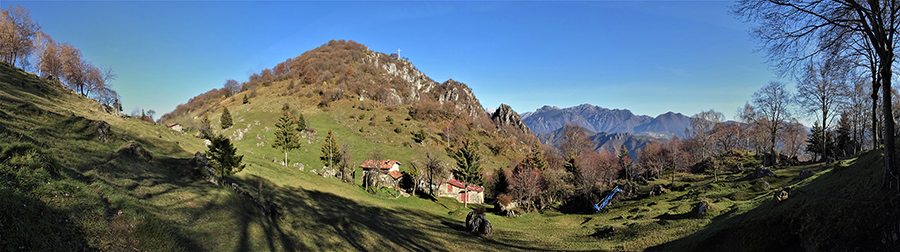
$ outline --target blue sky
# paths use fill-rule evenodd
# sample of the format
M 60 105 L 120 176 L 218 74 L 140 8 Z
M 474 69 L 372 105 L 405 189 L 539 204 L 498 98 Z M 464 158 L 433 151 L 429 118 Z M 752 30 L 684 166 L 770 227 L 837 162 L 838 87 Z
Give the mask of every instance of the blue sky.
M 545 105 L 564 107 L 587 103 L 609 108 L 629 109 L 636 114 L 656 115 L 672 111 L 690 116 L 703 110 L 716 109 L 731 119 L 736 109 L 749 100 L 753 92 L 777 77 L 767 68 L 765 54 L 753 51 L 759 46 L 747 32 L 748 26 L 728 14 L 730 1 L 473 2 L 296 2 L 288 1 L 266 2 L 179 1 L 153 2 L 67 1 L 61 2 L 3 1 L 2 6 L 21 5 L 31 10 L 32 17 L 57 41 L 68 42 L 81 50 L 85 58 L 96 65 L 112 67 L 119 77 L 113 84 L 122 97 L 125 111 L 129 112 L 136 107 L 156 110 L 159 116 L 200 93 L 222 86 L 228 78 L 245 82 L 250 75 L 335 39 L 355 40 L 376 51 L 389 53 L 398 51 L 426 75 L 439 82 L 452 78 L 468 84 L 485 107 L 496 107 L 505 102 L 518 112 L 533 111 Z

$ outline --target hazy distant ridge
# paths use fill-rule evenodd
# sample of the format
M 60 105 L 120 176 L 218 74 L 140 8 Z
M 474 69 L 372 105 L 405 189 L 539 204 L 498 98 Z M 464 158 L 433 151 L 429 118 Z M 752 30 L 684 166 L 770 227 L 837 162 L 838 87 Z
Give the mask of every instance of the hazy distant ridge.
M 685 129 L 690 126 L 690 118 L 680 113 L 669 112 L 655 117 L 643 115 L 635 115 L 627 109 L 609 109 L 587 104 L 566 108 L 560 108 L 553 106 L 545 106 L 533 112 L 528 112 L 521 114 L 524 122 L 535 134 L 548 133 L 558 130 L 568 123 L 576 123 L 587 130 L 594 132 L 619 133 L 629 133 L 637 135 L 642 135 L 660 138 L 668 138 L 672 136 L 683 137 Z

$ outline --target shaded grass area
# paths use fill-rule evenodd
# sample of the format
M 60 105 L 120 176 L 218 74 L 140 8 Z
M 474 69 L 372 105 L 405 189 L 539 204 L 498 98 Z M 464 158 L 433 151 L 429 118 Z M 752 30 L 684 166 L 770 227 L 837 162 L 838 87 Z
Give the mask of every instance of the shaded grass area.
M 864 153 L 858 157 L 840 162 L 832 168 L 826 167 L 802 182 L 795 179 L 788 185 L 791 189 L 790 197 L 784 202 L 773 201 L 771 192 L 747 204 L 733 207 L 699 231 L 674 241 L 650 249 L 652 250 L 678 250 L 711 251 L 723 250 L 742 251 L 844 251 L 849 250 L 872 251 L 890 251 L 899 249 L 897 239 L 893 238 L 900 226 L 900 218 L 896 206 L 898 199 L 896 191 L 880 187 L 883 173 L 881 152 L 876 150 Z M 806 167 L 816 169 L 818 165 Z

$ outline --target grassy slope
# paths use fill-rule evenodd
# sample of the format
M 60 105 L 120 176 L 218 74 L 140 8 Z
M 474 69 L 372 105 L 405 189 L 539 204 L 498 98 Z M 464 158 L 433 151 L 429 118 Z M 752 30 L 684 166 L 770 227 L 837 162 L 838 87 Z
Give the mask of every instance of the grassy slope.
M 316 250 L 429 250 L 440 251 L 481 250 L 639 250 L 648 248 L 667 250 L 771 250 L 781 245 L 817 244 L 827 249 L 831 240 L 850 237 L 851 245 L 866 239 L 850 234 L 867 225 L 865 217 L 843 221 L 839 218 L 859 214 L 881 218 L 883 206 L 873 206 L 871 202 L 896 202 L 878 189 L 879 157 L 873 152 L 833 169 L 810 165 L 776 169 L 777 177 L 767 179 L 770 189 L 742 179 L 748 172 L 726 171 L 719 175 L 722 182 L 714 182 L 710 175 L 680 175 L 675 185 L 686 189 L 657 196 L 636 198 L 615 203 L 600 213 L 588 215 L 564 214 L 552 211 L 509 219 L 489 213 L 488 218 L 494 226 L 494 236 L 486 239 L 470 235 L 462 228 L 466 211 L 461 204 L 444 198 L 434 201 L 413 197 L 388 198 L 372 195 L 334 179 L 325 179 L 307 171 L 319 167 L 318 149 L 328 128 L 335 130 L 341 143 L 350 143 L 357 163 L 376 147 L 384 156 L 405 161 L 420 158 L 426 150 L 443 157 L 442 143 L 433 132 L 427 145 L 412 144 L 410 133 L 422 127 L 422 122 L 406 121 L 404 109 L 375 108 L 371 111 L 352 108 L 361 102 L 339 101 L 325 112 L 313 106 L 313 100 L 262 94 L 246 105 L 228 99 L 223 104 L 234 112 L 235 127 L 220 132 L 233 138 L 250 166 L 233 178 L 252 191 L 263 181 L 263 197 L 279 204 L 282 218 L 264 218 L 255 208 L 226 188 L 187 179 L 183 172 L 193 152 L 205 150 L 201 140 L 138 120 L 121 118 L 97 111 L 96 103 L 18 71 L 5 68 L 0 70 L 0 148 L 7 150 L 20 143 L 31 143 L 58 162 L 64 173 L 54 176 L 45 167 L 27 168 L 7 159 L 0 164 L 0 197 L 0 238 L 0 250 L 79 250 L 84 249 L 181 251 Z M 310 125 L 319 131 L 306 145 L 290 153 L 290 159 L 305 164 L 306 171 L 279 166 L 270 159 L 283 159 L 283 154 L 268 146 L 273 123 L 284 101 L 306 114 Z M 147 148 L 155 157 L 149 162 L 120 153 L 129 139 Z M 97 142 L 93 120 L 109 121 L 116 135 L 110 143 Z M 775 203 L 770 200 L 776 188 L 789 185 L 795 190 L 788 202 Z M 709 199 L 716 209 L 708 215 L 694 216 L 691 208 L 702 199 Z M 803 168 L 817 172 L 813 177 L 793 185 L 793 177 Z M 505 167 L 505 154 L 488 160 L 487 168 Z M 767 233 L 784 236 L 783 244 L 772 243 Z M 651 185 L 642 186 L 639 195 L 648 195 L 650 186 L 668 181 L 651 181 Z M 383 120 L 386 114 L 394 118 L 394 125 Z M 401 134 L 393 132 L 396 124 L 404 128 Z M 236 129 L 242 129 L 243 137 L 237 141 Z M 217 123 L 218 113 L 210 119 Z M 835 228 L 848 231 L 834 233 Z

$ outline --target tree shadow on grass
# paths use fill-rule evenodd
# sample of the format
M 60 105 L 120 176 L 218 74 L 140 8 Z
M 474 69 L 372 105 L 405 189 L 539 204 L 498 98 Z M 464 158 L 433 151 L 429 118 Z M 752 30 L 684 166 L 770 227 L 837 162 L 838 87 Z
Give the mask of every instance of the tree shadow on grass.
M 265 201 L 271 201 L 278 205 L 279 217 L 274 219 L 251 216 L 238 217 L 257 222 L 264 229 L 266 241 L 242 238 L 238 249 L 255 247 L 250 243 L 261 242 L 269 246 L 288 251 L 297 250 L 305 251 L 312 250 L 411 251 L 504 250 L 544 250 L 498 242 L 469 233 L 465 229 L 463 221 L 416 209 L 371 206 L 331 193 L 291 186 L 276 186 L 266 178 L 253 177 L 238 181 L 248 187 L 257 187 L 260 180 L 266 185 L 262 194 Z M 248 188 L 255 194 L 257 190 L 253 188 Z M 242 231 L 242 237 L 248 234 Z M 494 230 L 495 234 L 503 231 Z

